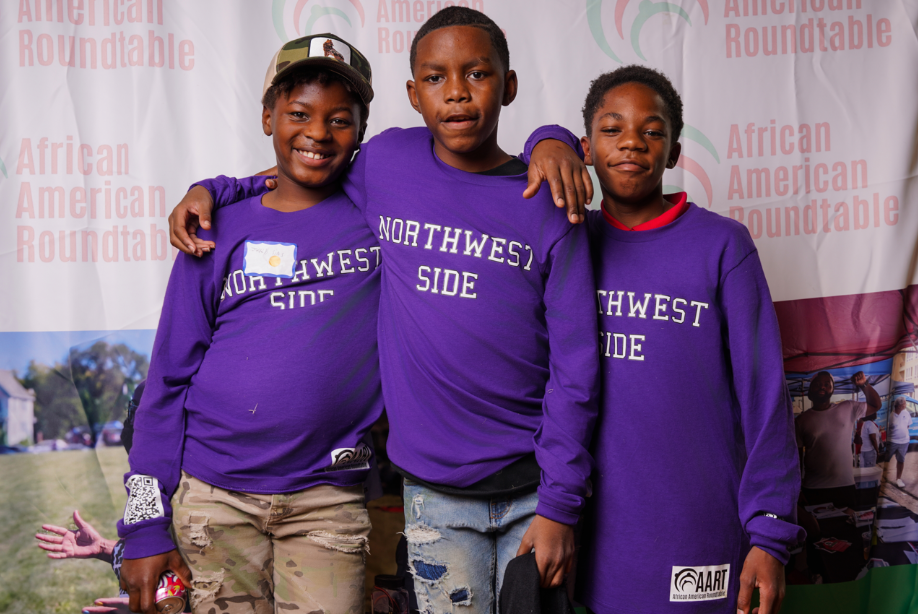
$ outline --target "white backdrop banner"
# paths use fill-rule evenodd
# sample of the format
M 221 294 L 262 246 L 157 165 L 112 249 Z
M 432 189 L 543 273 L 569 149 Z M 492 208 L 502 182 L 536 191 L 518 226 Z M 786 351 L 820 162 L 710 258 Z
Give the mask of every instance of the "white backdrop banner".
M 266 65 L 282 42 L 308 34 L 333 31 L 362 50 L 372 64 L 376 94 L 370 118 L 370 136 L 392 126 L 421 126 L 421 118 L 408 104 L 405 88 L 411 39 L 424 21 L 441 8 L 456 4 L 484 11 L 505 30 L 521 88 L 517 99 L 504 113 L 499 140 L 506 151 L 517 153 L 534 127 L 556 122 L 582 135 L 581 108 L 590 80 L 623 64 L 641 63 L 661 70 L 671 78 L 684 100 L 683 156 L 664 179 L 667 191 L 686 190 L 696 204 L 742 222 L 754 237 L 776 302 L 895 293 L 918 283 L 918 104 L 918 1 L 907 0 L 195 0 L 4 0 L 0 9 L 0 113 L 6 125 L 0 136 L 0 346 L 6 333 L 154 330 L 175 252 L 168 243 L 167 215 L 193 181 L 219 174 L 243 176 L 274 166 L 273 149 L 260 127 L 260 94 Z M 900 327 L 875 360 L 887 360 L 914 343 L 916 326 L 906 318 L 913 291 L 884 317 Z M 21 336 L 4 350 L 2 368 L 21 367 L 28 362 Z M 867 363 L 876 352 L 867 321 L 850 314 L 868 341 L 852 365 Z M 830 324 L 820 343 L 841 344 L 844 335 Z

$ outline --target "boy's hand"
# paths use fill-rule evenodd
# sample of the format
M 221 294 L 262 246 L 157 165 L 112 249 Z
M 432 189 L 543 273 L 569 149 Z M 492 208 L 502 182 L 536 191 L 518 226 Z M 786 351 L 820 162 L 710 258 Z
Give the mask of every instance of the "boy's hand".
M 173 209 L 168 218 L 170 233 L 170 241 L 173 246 L 185 253 L 190 255 L 201 256 L 215 247 L 215 243 L 211 241 L 203 241 L 197 237 L 196 231 L 199 226 L 205 229 L 211 229 L 211 213 L 213 209 L 213 201 L 208 190 L 200 186 L 194 186 L 185 195 L 178 205 Z
M 191 588 L 191 573 L 176 549 L 165 553 L 138 559 L 124 559 L 121 568 L 121 588 L 129 594 L 129 606 L 131 611 L 146 614 L 156 614 L 155 601 L 155 593 L 161 575 L 166 571 L 172 571 L 177 575 L 186 588 Z
M 593 183 L 586 166 L 571 147 L 559 140 L 547 139 L 538 143 L 533 149 L 528 172 L 528 185 L 523 194 L 523 198 L 531 198 L 537 194 L 541 183 L 548 181 L 553 200 L 558 208 L 566 207 L 569 221 L 575 224 L 584 222 L 586 205 L 591 203 L 593 192 Z
M 867 379 L 865 375 L 861 370 L 852 376 L 852 382 L 855 386 L 859 388 L 865 386 L 867 383 Z
M 82 519 L 76 509 L 73 514 L 74 524 L 78 527 L 76 531 L 54 525 L 42 524 L 42 529 L 56 535 L 50 535 L 43 533 L 39 533 L 34 536 L 39 540 L 38 547 L 49 552 L 48 557 L 54 559 L 81 558 L 95 558 L 106 561 L 111 561 L 111 552 L 114 542 L 104 539 L 93 526 Z
M 785 584 L 784 567 L 776 558 L 757 547 L 753 547 L 746 558 L 740 578 L 740 587 L 738 601 L 738 614 L 750 614 L 751 600 L 754 588 L 759 588 L 760 604 L 751 614 L 777 614 L 781 607 L 785 594 Z
M 524 535 L 516 556 L 523 555 L 535 549 L 536 561 L 540 576 L 540 584 L 542 588 L 552 588 L 560 586 L 573 565 L 575 549 L 573 527 L 553 521 L 537 514 Z

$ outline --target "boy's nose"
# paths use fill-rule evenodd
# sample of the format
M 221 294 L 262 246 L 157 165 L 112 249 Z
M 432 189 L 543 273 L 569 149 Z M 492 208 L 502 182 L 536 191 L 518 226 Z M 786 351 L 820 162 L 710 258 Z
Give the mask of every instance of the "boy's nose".
M 446 100 L 449 102 L 458 102 L 470 100 L 470 95 L 468 87 L 463 79 L 450 79 L 445 90 Z

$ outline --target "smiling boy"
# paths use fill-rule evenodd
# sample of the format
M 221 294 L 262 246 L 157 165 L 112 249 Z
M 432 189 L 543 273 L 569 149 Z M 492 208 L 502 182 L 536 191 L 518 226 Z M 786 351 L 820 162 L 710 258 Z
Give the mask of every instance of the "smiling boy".
M 593 80 L 583 108 L 586 136 L 581 139 L 587 163 L 593 165 L 602 188 L 602 210 L 588 214 L 600 327 L 603 399 L 594 442 L 594 497 L 590 503 L 578 573 L 582 601 L 598 614 L 749 613 L 752 589 L 758 587 L 761 597 L 760 614 L 776 614 L 783 596 L 788 549 L 803 537 L 794 520 L 799 481 L 790 402 L 785 385 L 777 321 L 755 246 L 743 225 L 687 202 L 686 193 L 663 196 L 662 173 L 676 164 L 682 146 L 676 141 L 683 127 L 681 99 L 665 76 L 643 66 L 626 66 Z
M 370 449 L 359 442 L 382 411 L 376 328 L 380 278 L 378 242 L 340 186 L 340 177 L 361 141 L 372 96 L 370 65 L 355 48 L 328 34 L 288 42 L 271 61 L 264 87 L 262 126 L 266 135 L 272 136 L 278 166 L 277 191 L 246 200 L 222 214 L 220 228 L 204 235 L 221 243 L 222 250 L 203 260 L 180 254 L 170 276 L 142 404 L 136 414 L 135 437 L 125 482 L 129 497 L 118 533 L 125 541 L 122 584 L 129 594 L 131 611 L 154 613 L 153 593 L 161 573 L 171 569 L 189 586 L 193 612 L 363 612 L 365 546 L 370 528 L 362 485 L 369 469 Z M 332 44 L 338 55 L 326 59 L 323 45 Z
M 597 373 L 596 318 L 586 228 L 568 225 L 564 211 L 555 208 L 546 189 L 530 202 L 521 197 L 527 185 L 527 164 L 500 149 L 497 140 L 500 109 L 515 100 L 517 76 L 510 68 L 506 39 L 496 23 L 478 11 L 450 6 L 430 18 L 415 35 L 410 58 L 413 79 L 406 84 L 411 105 L 423 116 L 426 128 L 387 130 L 360 148 L 343 186 L 377 234 L 384 259 L 379 324 L 380 359 L 384 394 L 391 427 L 387 451 L 405 478 L 405 512 L 409 559 L 422 611 L 441 612 L 460 606 L 469 613 L 494 611 L 507 561 L 534 548 L 543 585 L 558 586 L 573 562 L 573 529 L 588 494 L 592 462 L 588 449 L 596 413 Z M 265 190 L 263 177 L 237 182 L 224 178 L 206 182 L 219 206 Z M 208 211 L 210 198 L 192 190 L 185 201 Z

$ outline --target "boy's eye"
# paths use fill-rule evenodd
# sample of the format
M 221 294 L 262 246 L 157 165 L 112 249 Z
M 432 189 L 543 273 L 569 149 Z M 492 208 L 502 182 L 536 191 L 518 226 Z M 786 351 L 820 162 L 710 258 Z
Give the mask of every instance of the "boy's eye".
M 303 119 L 309 117 L 303 112 L 299 111 L 295 111 L 290 113 L 291 116 L 297 119 Z
M 474 71 L 469 74 L 469 76 L 473 79 L 482 79 L 487 75 L 482 71 Z
M 345 119 L 341 118 L 334 118 L 330 121 L 335 125 L 340 126 L 350 126 L 351 122 Z
M 442 76 L 438 75 L 431 75 L 424 79 L 427 81 L 431 83 L 438 83 L 442 80 Z

